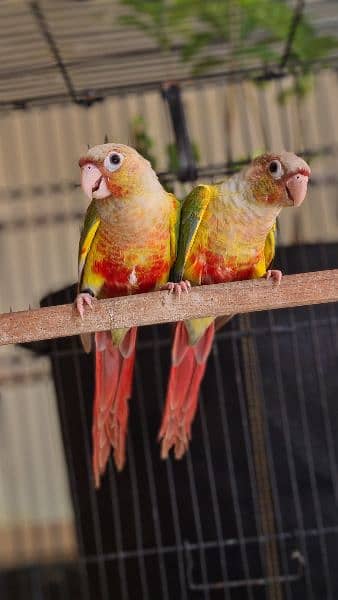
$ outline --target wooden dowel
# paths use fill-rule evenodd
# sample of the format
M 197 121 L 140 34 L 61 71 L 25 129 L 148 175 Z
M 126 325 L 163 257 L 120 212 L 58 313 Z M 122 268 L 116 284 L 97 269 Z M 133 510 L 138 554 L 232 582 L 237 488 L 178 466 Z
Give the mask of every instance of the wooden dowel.
M 180 298 L 164 291 L 97 301 L 93 309 L 87 309 L 83 322 L 71 304 L 18 312 L 7 313 L 0 315 L 0 345 L 34 341 L 76 335 L 82 333 L 176 321 L 191 318 L 250 312 L 338 301 L 338 269 L 283 276 L 280 287 L 263 279 L 197 287 L 193 288 L 189 294 L 182 294 Z

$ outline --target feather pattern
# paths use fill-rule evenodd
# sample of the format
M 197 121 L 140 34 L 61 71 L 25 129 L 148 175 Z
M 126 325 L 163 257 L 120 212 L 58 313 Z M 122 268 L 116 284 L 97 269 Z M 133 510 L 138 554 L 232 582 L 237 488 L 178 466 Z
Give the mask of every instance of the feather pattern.
M 139 293 L 157 289 L 167 282 L 176 254 L 180 205 L 177 199 L 163 189 L 149 163 L 133 149 L 119 144 L 106 144 L 92 148 L 79 162 L 86 178 L 84 189 L 94 189 L 94 197 L 87 211 L 79 245 L 79 292 L 87 292 L 98 298 L 104 298 Z M 95 484 L 98 488 L 112 448 L 117 469 L 122 470 L 126 457 L 126 440 L 129 408 L 128 403 L 131 394 L 137 329 L 133 328 L 129 330 L 95 333 L 95 389 L 92 436 L 93 442 L 93 468 Z M 115 152 L 122 167 L 110 166 L 109 157 Z M 85 349 L 91 347 L 86 336 L 84 340 Z
M 302 159 L 291 153 L 284 152 L 279 155 L 264 155 L 258 158 L 247 168 L 220 184 L 196 187 L 183 202 L 181 213 L 181 225 L 178 244 L 178 254 L 173 276 L 175 281 L 188 279 L 192 285 L 208 284 L 263 277 L 267 272 L 275 255 L 276 219 L 282 206 L 299 205 L 305 197 L 307 181 L 310 174 L 309 167 Z M 175 447 L 175 457 L 180 458 L 188 447 L 192 421 L 196 411 L 199 390 L 212 344 L 215 329 L 214 318 L 203 318 L 176 324 L 173 344 L 172 361 L 165 406 L 159 437 L 162 441 L 162 456 L 166 458 L 171 447 Z M 232 315 L 226 315 L 216 320 L 216 330 L 230 319 Z M 295 191 L 297 198 L 292 198 L 291 189 Z

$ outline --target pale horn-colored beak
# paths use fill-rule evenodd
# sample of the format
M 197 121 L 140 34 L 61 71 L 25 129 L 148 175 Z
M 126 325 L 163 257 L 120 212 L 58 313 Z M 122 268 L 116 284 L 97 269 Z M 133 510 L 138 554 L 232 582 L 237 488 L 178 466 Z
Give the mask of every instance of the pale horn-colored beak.
M 104 177 L 98 167 L 91 163 L 85 163 L 81 168 L 81 185 L 84 192 L 89 198 L 102 199 L 110 196 L 111 194 L 108 188 Z
M 305 198 L 306 195 L 309 176 L 305 174 L 301 173 L 296 173 L 289 178 L 286 182 L 286 188 L 289 196 L 294 206 L 300 206 Z

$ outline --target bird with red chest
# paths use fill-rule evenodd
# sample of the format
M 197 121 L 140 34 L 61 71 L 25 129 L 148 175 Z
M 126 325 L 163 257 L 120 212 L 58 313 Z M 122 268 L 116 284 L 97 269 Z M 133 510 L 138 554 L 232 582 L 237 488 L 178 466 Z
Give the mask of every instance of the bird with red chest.
M 282 276 L 281 272 L 270 268 L 275 252 L 276 219 L 283 207 L 297 207 L 301 205 L 306 195 L 310 169 L 304 160 L 292 153 L 285 152 L 263 155 L 255 159 L 250 165 L 218 185 L 199 185 L 185 199 L 182 206 L 177 258 L 173 271 L 173 281 L 188 280 L 192 286 L 264 277 L 272 279 L 278 285 Z M 167 458 L 170 448 L 174 447 L 176 459 L 182 457 L 188 447 L 191 434 L 191 427 L 197 408 L 199 390 L 212 344 L 215 328 L 215 318 L 209 317 L 180 322 L 176 325 L 172 350 L 172 363 L 167 390 L 165 406 L 159 437 L 162 441 L 162 457 Z M 216 320 L 224 324 L 232 315 Z
M 93 147 L 80 160 L 82 188 L 91 201 L 87 211 L 79 245 L 79 288 L 75 304 L 80 317 L 84 318 L 86 307 L 92 307 L 95 298 L 105 298 L 151 291 L 167 286 L 170 270 L 176 257 L 177 238 L 180 204 L 174 195 L 165 191 L 148 161 L 130 147 L 120 144 L 111 143 Z M 137 328 L 129 328 L 95 333 L 95 392 L 93 414 L 93 467 L 95 483 L 98 487 L 112 448 L 117 469 L 121 470 L 125 464 L 128 415 L 128 401 L 131 394 Z M 91 348 L 91 336 L 82 336 L 84 346 L 87 351 Z

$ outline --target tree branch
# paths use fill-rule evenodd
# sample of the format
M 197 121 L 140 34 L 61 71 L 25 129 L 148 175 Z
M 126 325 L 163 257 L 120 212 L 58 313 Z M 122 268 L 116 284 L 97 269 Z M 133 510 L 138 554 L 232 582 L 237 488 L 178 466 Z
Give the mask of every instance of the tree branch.
M 93 310 L 87 309 L 84 320 L 79 317 L 72 305 L 64 305 L 18 312 L 14 312 L 0 315 L 0 345 L 11 344 L 76 335 L 82 333 L 176 321 L 191 318 L 250 312 L 338 301 L 338 269 L 285 276 L 278 288 L 271 281 L 261 280 L 240 281 L 223 284 L 195 287 L 188 295 L 182 294 L 181 298 L 175 297 L 164 291 L 97 301 Z

